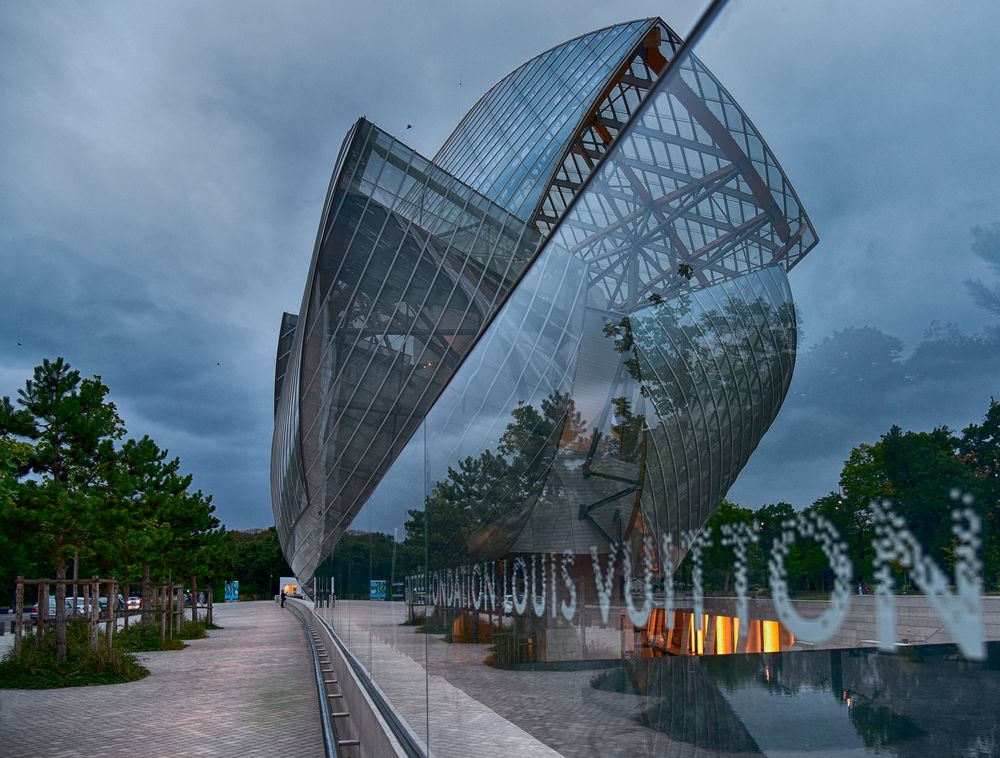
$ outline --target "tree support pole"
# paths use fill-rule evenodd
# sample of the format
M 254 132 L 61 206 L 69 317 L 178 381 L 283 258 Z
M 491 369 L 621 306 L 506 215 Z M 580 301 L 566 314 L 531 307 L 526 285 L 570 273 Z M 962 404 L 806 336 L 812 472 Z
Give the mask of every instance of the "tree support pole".
M 23 632 L 24 580 L 22 576 L 18 576 L 16 586 L 15 613 L 15 628 L 14 655 L 16 659 L 20 658 Z
M 98 648 L 99 624 L 99 581 L 97 577 L 92 577 L 89 588 L 91 599 L 91 603 L 89 608 L 90 620 L 90 644 L 92 651 L 96 652 Z

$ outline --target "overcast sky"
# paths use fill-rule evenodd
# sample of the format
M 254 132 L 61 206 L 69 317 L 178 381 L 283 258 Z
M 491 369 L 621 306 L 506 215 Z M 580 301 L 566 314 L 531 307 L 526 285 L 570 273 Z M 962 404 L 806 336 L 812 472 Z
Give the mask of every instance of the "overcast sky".
M 361 114 L 431 156 L 476 97 L 521 62 L 568 38 L 623 19 L 659 14 L 684 35 L 703 4 L 687 2 L 505 2 L 257 3 L 6 3 L 0 15 L 0 394 L 13 394 L 41 358 L 62 355 L 86 374 L 102 373 L 133 435 L 149 434 L 181 458 L 231 529 L 271 524 L 268 479 L 275 339 L 282 310 L 297 311 L 335 153 L 348 127 Z M 732 493 L 748 506 L 785 498 L 800 506 L 831 488 L 850 447 L 899 423 L 916 429 L 943 422 L 959 427 L 983 415 L 990 393 L 1000 396 L 997 343 L 968 340 L 999 321 L 970 300 L 963 281 L 994 276 L 971 250 L 971 227 L 1000 220 L 998 128 L 1000 49 L 995 43 L 1000 7 L 984 3 L 946 10 L 939 3 L 734 3 L 698 52 L 755 121 L 790 176 L 822 240 L 790 278 L 804 326 L 803 349 L 788 405 Z M 950 357 L 919 360 L 913 353 L 933 321 L 958 324 L 946 341 Z M 879 361 L 896 346 L 903 378 L 886 379 Z M 848 326 L 863 328 L 823 340 Z

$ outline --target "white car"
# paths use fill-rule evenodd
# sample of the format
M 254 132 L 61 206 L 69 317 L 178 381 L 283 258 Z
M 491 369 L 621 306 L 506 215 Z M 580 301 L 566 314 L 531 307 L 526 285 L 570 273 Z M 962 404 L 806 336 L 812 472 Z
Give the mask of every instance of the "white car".
M 48 609 L 46 615 L 47 621 L 54 621 L 56 616 L 56 597 L 50 596 L 48 600 Z M 38 620 L 39 603 L 36 603 L 29 608 L 29 618 L 32 620 Z M 73 615 L 73 604 L 71 598 L 66 598 L 65 603 L 66 613 L 68 617 Z

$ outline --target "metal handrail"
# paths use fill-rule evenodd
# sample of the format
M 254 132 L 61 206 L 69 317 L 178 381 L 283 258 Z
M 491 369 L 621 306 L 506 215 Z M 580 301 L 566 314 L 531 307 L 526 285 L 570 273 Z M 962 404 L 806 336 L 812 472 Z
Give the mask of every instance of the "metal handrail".
M 409 727 L 403 721 L 399 714 L 392 706 L 371 678 L 367 670 L 342 641 L 328 621 L 313 611 L 314 618 L 324 627 L 345 660 L 350 666 L 402 748 L 409 758 L 427 758 L 427 752 Z
M 312 655 L 321 717 L 321 727 L 323 734 L 326 758 L 337 758 L 336 738 L 334 734 L 327 701 L 324 680 L 319 661 L 319 654 L 309 621 L 294 604 L 289 604 L 289 608 L 294 609 L 295 613 L 305 628 Z

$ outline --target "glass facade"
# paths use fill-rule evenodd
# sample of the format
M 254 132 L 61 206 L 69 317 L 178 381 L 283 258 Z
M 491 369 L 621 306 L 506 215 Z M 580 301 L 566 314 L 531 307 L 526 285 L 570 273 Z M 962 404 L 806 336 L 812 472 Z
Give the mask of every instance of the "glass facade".
M 867 755 L 905 743 L 914 755 L 948 754 L 929 698 L 907 699 L 906 682 L 917 676 L 950 693 L 949 649 L 912 646 L 914 640 L 959 644 L 964 674 L 992 693 L 992 646 L 964 636 L 957 619 L 982 618 L 981 521 L 969 495 L 952 486 L 954 540 L 944 547 L 953 582 L 921 548 L 933 540 L 895 516 L 888 501 L 849 519 L 841 490 L 801 514 L 779 502 L 744 518 L 727 498 L 791 395 L 802 334 L 788 274 L 818 245 L 818 234 L 777 158 L 732 95 L 664 22 L 654 17 L 609 27 L 558 45 L 515 70 L 479 99 L 431 161 L 362 119 L 346 138 L 331 184 L 300 313 L 282 319 L 278 350 L 271 496 L 284 551 L 299 579 L 312 585 L 317 608 L 365 676 L 395 710 L 412 745 L 438 755 L 834 755 Z M 994 718 L 982 718 L 963 752 L 998 743 Z M 922 594 L 893 603 L 892 589 L 908 568 Z M 812 570 L 819 594 L 790 597 L 789 586 Z M 854 529 L 870 541 L 859 551 L 844 541 Z M 913 632 L 935 614 L 945 626 Z M 883 479 L 868 499 L 895 492 Z M 910 631 L 896 635 L 893 617 Z
M 328 554 L 477 339 L 501 299 L 529 260 L 539 236 L 525 223 L 363 119 L 346 138 L 328 198 L 301 314 L 289 340 L 289 315 L 283 318 L 278 371 L 286 378 L 280 382 L 274 448 L 273 494 L 282 541 L 297 576 L 312 576 L 321 554 Z

